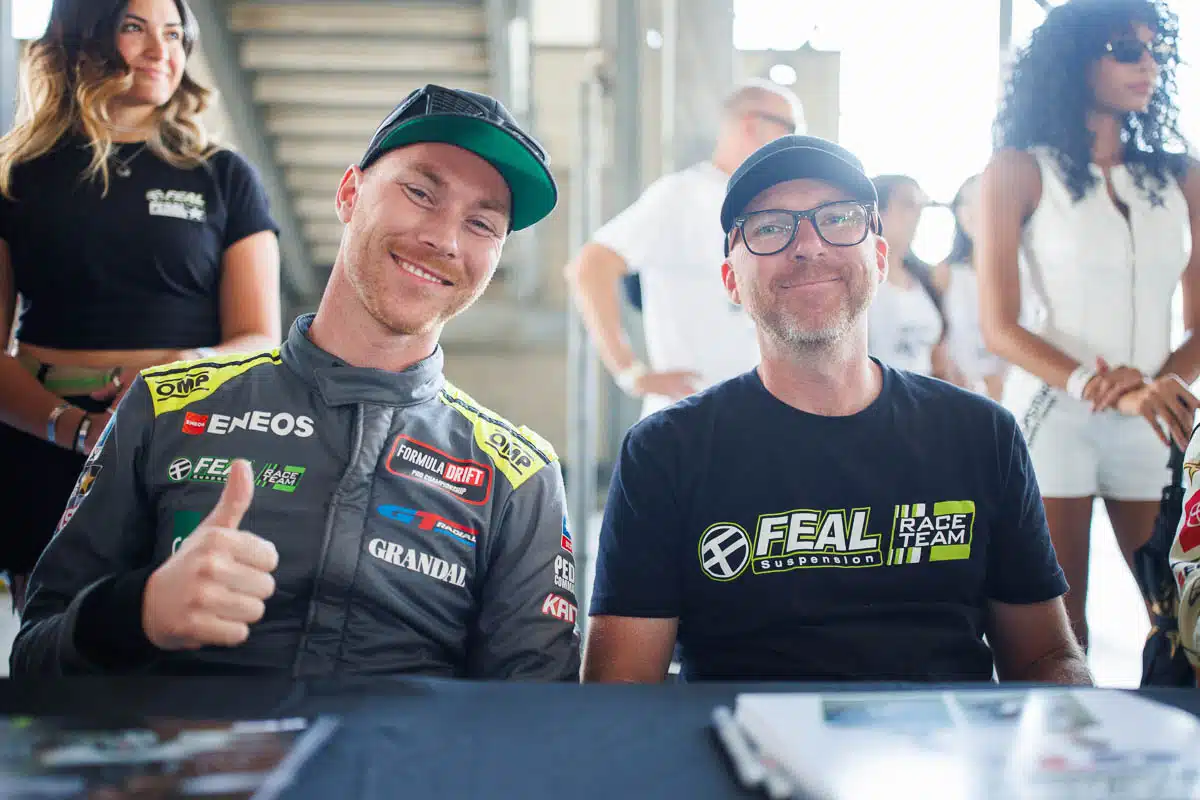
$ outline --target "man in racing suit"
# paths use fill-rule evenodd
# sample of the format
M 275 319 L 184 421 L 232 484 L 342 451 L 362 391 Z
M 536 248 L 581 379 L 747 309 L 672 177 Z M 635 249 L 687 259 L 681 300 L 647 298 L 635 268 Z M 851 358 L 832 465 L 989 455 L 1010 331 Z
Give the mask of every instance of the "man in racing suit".
M 143 371 L 90 456 L 56 533 L 31 577 L 29 599 L 12 657 L 12 673 L 25 676 L 131 671 L 167 674 L 281 673 L 301 677 L 354 673 L 577 681 L 579 661 L 573 557 L 560 471 L 553 448 L 535 433 L 510 424 L 445 381 L 438 338 L 443 324 L 479 296 L 494 272 L 507 231 L 527 227 L 551 212 L 558 198 L 546 155 L 493 98 L 428 85 L 410 95 L 378 129 L 361 163 L 347 169 L 335 202 L 346 232 L 317 315 L 299 318 L 279 350 L 172 364 Z
M 1179 642 L 1198 677 L 1200 677 L 1200 426 L 1193 430 L 1184 458 L 1185 494 L 1176 534 L 1169 555 L 1178 590 L 1177 610 Z

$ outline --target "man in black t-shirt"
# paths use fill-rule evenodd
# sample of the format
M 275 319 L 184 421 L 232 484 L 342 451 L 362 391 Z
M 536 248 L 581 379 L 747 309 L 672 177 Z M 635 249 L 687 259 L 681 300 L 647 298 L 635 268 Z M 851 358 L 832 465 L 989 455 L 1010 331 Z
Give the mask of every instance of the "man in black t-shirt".
M 995 668 L 1001 679 L 1090 684 L 1083 653 L 1072 635 L 1061 599 L 1067 587 L 1053 550 L 1025 444 L 1012 415 L 985 399 L 936 380 L 888 368 L 867 356 L 867 308 L 887 269 L 887 242 L 880 236 L 875 190 L 854 155 L 823 139 L 790 135 L 759 150 L 731 178 L 721 215 L 728 250 L 722 273 L 727 292 L 756 322 L 762 355 L 760 368 L 674 405 L 634 426 L 624 442 L 604 517 L 583 676 L 589 681 L 657 681 L 663 679 L 678 638 L 684 679 L 988 681 Z

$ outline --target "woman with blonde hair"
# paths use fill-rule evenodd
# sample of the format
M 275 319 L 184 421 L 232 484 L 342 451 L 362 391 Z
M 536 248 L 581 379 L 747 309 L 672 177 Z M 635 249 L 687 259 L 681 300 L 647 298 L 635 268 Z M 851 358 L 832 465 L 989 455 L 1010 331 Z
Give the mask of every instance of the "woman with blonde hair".
M 272 347 L 280 337 L 278 233 L 255 170 L 241 157 L 212 143 L 200 119 L 211 94 L 185 71 L 198 29 L 186 0 L 55 0 L 46 34 L 28 48 L 21 62 L 21 95 L 15 127 L 0 140 L 0 330 L 16 329 L 16 347 L 0 355 L 0 503 L 7 521 L 0 530 L 0 568 L 13 577 L 14 599 L 20 609 L 23 580 L 55 529 L 76 480 L 104 480 L 100 474 L 79 478 L 86 455 L 96 447 L 123 391 L 139 370 L 153 365 Z

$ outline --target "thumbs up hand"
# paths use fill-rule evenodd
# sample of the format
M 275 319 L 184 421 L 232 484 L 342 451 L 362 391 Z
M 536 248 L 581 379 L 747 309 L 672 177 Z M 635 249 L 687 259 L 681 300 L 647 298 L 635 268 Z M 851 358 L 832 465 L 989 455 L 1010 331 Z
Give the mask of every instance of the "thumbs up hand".
M 249 625 L 261 619 L 265 609 L 264 601 L 276 590 L 272 574 L 278 563 L 278 555 L 273 543 L 238 528 L 253 498 L 254 486 L 250 463 L 240 460 L 232 464 L 225 487 L 216 505 L 174 554 L 149 576 L 143 597 L 142 624 L 149 641 L 162 650 L 181 650 L 213 645 L 232 647 L 243 643 L 249 636 Z

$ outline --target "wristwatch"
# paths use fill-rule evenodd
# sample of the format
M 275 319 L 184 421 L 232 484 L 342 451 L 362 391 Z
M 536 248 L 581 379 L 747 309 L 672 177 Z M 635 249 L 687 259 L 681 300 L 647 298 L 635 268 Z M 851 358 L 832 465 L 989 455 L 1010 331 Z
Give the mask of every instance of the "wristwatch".
M 636 384 L 638 380 L 649 372 L 648 368 L 641 360 L 635 360 L 630 366 L 615 375 L 614 379 L 618 387 L 627 394 L 631 396 L 637 396 L 641 394 L 636 388 Z

